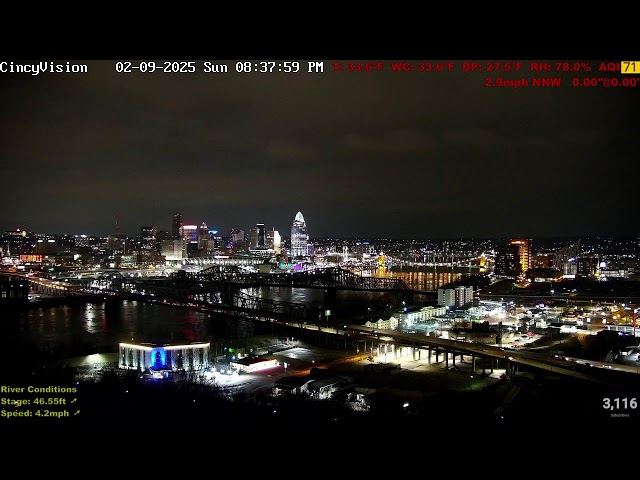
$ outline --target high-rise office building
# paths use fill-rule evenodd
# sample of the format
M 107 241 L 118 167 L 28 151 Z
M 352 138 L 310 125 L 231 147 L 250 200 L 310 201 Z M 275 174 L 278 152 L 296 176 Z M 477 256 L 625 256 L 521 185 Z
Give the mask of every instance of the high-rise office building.
M 265 225 L 262 223 L 258 223 L 260 224 L 256 224 L 258 238 L 258 242 L 257 247 L 260 248 L 266 248 L 266 238 Z
M 177 239 L 173 239 L 163 240 L 161 243 L 161 253 L 165 258 L 166 261 L 180 261 L 186 257 L 185 253 L 185 244 L 183 239 L 179 238 Z
M 197 254 L 198 248 L 198 227 L 195 225 L 183 225 L 179 229 L 180 236 L 183 240 L 185 251 L 185 258 L 193 256 Z
M 218 230 L 214 229 L 208 229 L 207 233 L 207 237 L 205 250 L 206 255 L 211 254 L 225 247 L 223 237 L 219 234 Z
M 182 225 L 179 230 L 179 237 L 182 238 L 188 243 L 198 243 L 198 227 L 195 225 Z
M 230 240 L 233 246 L 237 246 L 239 244 L 244 244 L 245 240 L 245 233 L 243 230 L 235 228 L 231 228 L 230 231 Z
M 245 237 L 245 233 L 243 230 L 235 228 L 231 228 L 230 232 L 229 243 L 228 247 L 231 247 L 234 252 L 243 252 L 249 246 Z
M 281 248 L 281 237 L 278 231 L 274 229 L 273 232 L 273 249 L 276 254 L 280 254 L 282 249 Z
M 151 250 L 155 249 L 156 243 L 156 226 L 142 226 L 140 236 L 140 244 L 142 249 L 147 250 Z
M 162 241 L 171 239 L 172 237 L 171 233 L 166 230 L 158 230 L 156 234 L 156 241 L 158 242 L 162 242 Z
M 203 222 L 198 229 L 197 237 L 198 249 L 201 250 L 206 251 L 208 247 L 209 235 L 209 229 L 205 222 Z
M 520 275 L 522 272 L 520 261 L 519 246 L 517 245 L 508 244 L 499 246 L 497 252 L 495 262 L 495 268 L 494 273 L 498 276 L 512 277 L 514 278 Z
M 167 240 L 171 240 L 173 238 L 170 231 L 160 229 L 162 230 L 157 230 L 156 237 L 156 246 L 155 251 L 159 254 L 161 254 L 162 247 L 162 243 Z
M 517 246 L 518 250 L 518 254 L 520 263 L 520 270 L 519 275 L 525 275 L 531 266 L 531 247 L 530 243 L 528 239 L 512 239 L 508 244 Z
M 577 271 L 576 275 L 582 277 L 592 277 L 597 275 L 598 269 L 598 259 L 595 257 L 584 257 L 577 260 Z
M 295 217 L 291 229 L 291 258 L 308 256 L 308 242 L 309 238 L 306 223 L 302 213 L 298 211 Z
M 172 229 L 171 233 L 173 238 L 181 238 L 180 228 L 182 225 L 182 215 L 179 213 L 175 213 L 173 217 L 172 225 Z
M 120 234 L 116 234 L 112 235 L 108 235 L 107 240 L 107 247 L 108 249 L 118 253 L 125 253 L 126 249 L 126 239 L 127 241 L 126 235 Z
M 266 231 L 266 248 L 269 250 L 273 250 L 277 254 L 281 254 L 281 237 L 278 231 L 273 228 Z
M 266 238 L 265 227 L 264 223 L 258 223 L 251 229 L 250 236 L 250 248 L 266 248 Z

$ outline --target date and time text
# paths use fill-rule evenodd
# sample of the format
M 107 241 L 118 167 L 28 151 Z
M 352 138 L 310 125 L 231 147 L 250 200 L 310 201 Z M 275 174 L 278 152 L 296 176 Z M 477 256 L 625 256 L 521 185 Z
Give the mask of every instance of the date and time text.
M 416 73 L 424 75 L 458 71 L 467 72 L 481 76 L 484 87 L 520 88 L 525 87 L 559 87 L 568 85 L 572 87 L 602 87 L 606 88 L 625 87 L 633 88 L 640 86 L 640 81 L 633 74 L 640 74 L 640 61 L 599 62 L 581 61 L 502 61 L 498 62 L 458 61 L 385 61 L 363 62 L 337 61 L 242 61 L 225 63 L 206 61 L 121 61 L 115 63 L 115 71 L 124 74 L 185 74 L 201 72 L 208 74 L 225 74 L 233 73 L 249 75 L 286 74 L 374 74 L 378 72 Z
M 98 69 L 102 72 L 107 68 L 119 76 L 154 77 L 173 75 L 213 74 L 264 77 L 279 75 L 294 76 L 303 74 L 323 76 L 362 76 L 386 74 L 395 75 L 445 76 L 451 72 L 461 72 L 488 88 L 559 87 L 573 87 L 636 88 L 640 86 L 640 60 L 614 61 L 417 61 L 413 60 L 385 61 L 341 61 L 253 60 L 230 61 L 176 60 L 127 60 L 103 61 L 87 64 L 70 62 L 38 61 L 24 62 L 0 60 L 0 75 L 27 75 L 47 77 L 53 75 L 83 75 Z

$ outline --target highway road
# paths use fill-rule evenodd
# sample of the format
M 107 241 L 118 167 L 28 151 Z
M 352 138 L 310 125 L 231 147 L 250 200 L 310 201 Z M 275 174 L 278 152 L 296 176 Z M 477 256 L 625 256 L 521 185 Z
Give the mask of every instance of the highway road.
M 493 346 L 425 336 L 417 336 L 413 334 L 371 328 L 353 325 L 347 325 L 344 331 L 365 335 L 369 338 L 381 341 L 390 341 L 400 345 L 412 346 L 419 348 L 436 347 L 469 355 L 474 354 L 502 360 L 506 360 L 577 378 L 603 383 L 600 379 L 575 370 L 576 366 L 580 366 L 606 370 L 637 374 L 640 374 L 640 369 L 631 366 L 591 361 L 591 360 L 540 353 L 519 349 L 518 350 Z

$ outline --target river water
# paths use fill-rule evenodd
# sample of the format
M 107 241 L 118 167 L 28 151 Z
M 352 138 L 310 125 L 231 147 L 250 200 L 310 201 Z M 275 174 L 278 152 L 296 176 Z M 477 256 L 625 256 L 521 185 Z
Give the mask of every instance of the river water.
M 64 358 L 95 353 L 116 352 L 120 342 L 132 341 L 136 342 L 169 343 L 205 341 L 212 342 L 212 349 L 240 342 L 245 339 L 259 335 L 277 335 L 272 325 L 235 318 L 158 304 L 126 300 L 111 307 L 103 303 L 89 303 L 77 306 L 61 306 L 46 308 L 34 308 L 18 312 L 4 312 L 0 327 L 6 348 L 12 357 L 37 362 L 44 361 L 48 358 Z M 384 308 L 393 308 L 400 299 L 392 294 L 369 292 L 339 291 L 337 301 L 341 313 L 346 316 Z M 325 302 L 323 289 L 253 288 L 244 290 L 249 294 L 262 296 L 281 301 L 304 303 L 312 310 L 322 311 Z M 445 283 L 459 279 L 464 274 L 448 273 L 433 274 L 422 272 L 397 270 L 393 271 L 373 271 L 364 274 L 403 279 L 410 288 L 417 290 L 433 290 Z
M 420 291 L 434 291 L 444 285 L 461 279 L 462 277 L 473 273 L 472 271 L 461 273 L 452 272 L 442 267 L 435 268 L 433 267 L 393 267 L 389 268 L 381 268 L 363 272 L 363 275 L 368 275 L 380 278 L 390 278 L 399 279 L 405 282 L 410 289 Z

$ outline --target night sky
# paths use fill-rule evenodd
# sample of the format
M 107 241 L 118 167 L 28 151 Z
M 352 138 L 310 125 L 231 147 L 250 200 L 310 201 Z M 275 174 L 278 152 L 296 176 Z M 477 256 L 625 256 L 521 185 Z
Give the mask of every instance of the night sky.
M 116 73 L 114 61 L 70 61 L 89 65 L 88 74 L 46 73 L 0 73 L 1 131 L 0 154 L 0 229 L 23 228 L 32 232 L 102 235 L 117 233 L 136 235 L 144 224 L 170 231 L 172 214 L 181 212 L 186 223 L 205 224 L 227 235 L 231 226 L 247 231 L 258 222 L 288 237 L 295 213 L 302 211 L 311 237 L 422 238 L 618 235 L 640 235 L 638 208 L 640 88 L 571 87 L 571 79 L 613 75 L 596 71 L 601 60 L 564 59 L 590 62 L 592 73 L 531 73 L 526 59 L 520 72 L 462 72 L 463 59 L 439 60 L 456 63 L 453 72 L 392 72 L 390 62 L 404 59 L 373 59 L 385 63 L 382 71 L 332 72 L 332 59 L 324 59 L 324 73 L 307 73 L 307 59 L 300 59 L 300 73 L 235 73 L 236 60 L 199 59 L 195 62 L 197 73 Z M 563 78 L 561 87 L 485 87 L 486 78 L 531 81 L 532 77 Z M 204 60 L 228 65 L 229 73 L 203 73 Z M 374 60 L 337 60 L 342 64 Z M 618 79 L 640 76 L 614 74 Z

